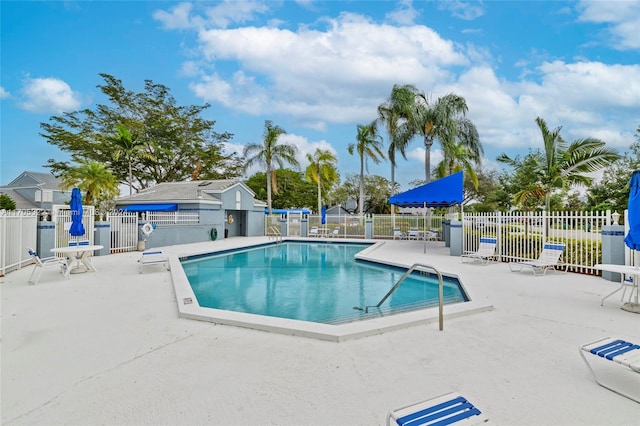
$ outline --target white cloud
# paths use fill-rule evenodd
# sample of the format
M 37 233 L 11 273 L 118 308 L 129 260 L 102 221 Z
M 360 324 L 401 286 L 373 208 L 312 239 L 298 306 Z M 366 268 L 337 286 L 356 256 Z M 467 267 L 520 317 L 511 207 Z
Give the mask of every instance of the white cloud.
M 626 1 L 581 1 L 578 6 L 578 11 L 580 12 L 579 21 L 605 24 L 609 25 L 608 30 L 610 37 L 609 43 L 613 48 L 621 50 L 636 49 L 640 48 L 640 1 L 624 0 Z
M 483 15 L 484 13 L 484 6 L 482 1 L 473 1 L 475 2 L 456 0 L 445 0 L 437 2 L 439 9 L 450 11 L 453 16 L 464 20 L 473 20 Z
M 4 87 L 0 86 L 0 99 L 5 99 L 11 97 L 11 95 Z
M 162 10 L 158 10 L 153 13 L 153 17 L 162 23 L 165 29 L 200 29 L 205 27 L 227 28 L 230 24 L 245 23 L 251 21 L 259 14 L 263 14 L 269 11 L 265 3 L 254 1 L 243 1 L 225 0 L 211 7 L 202 7 L 207 3 L 195 3 L 198 10 L 202 10 L 202 15 L 191 14 L 195 6 L 191 3 L 181 3 L 167 11 Z
M 387 14 L 386 18 L 388 21 L 402 25 L 412 25 L 420 14 L 420 12 L 413 7 L 412 0 L 401 0 L 398 4 L 397 9 Z
M 59 113 L 66 112 L 78 109 L 82 103 L 80 94 L 73 91 L 67 83 L 59 79 L 50 77 L 48 78 L 27 78 L 24 83 L 22 89 L 23 98 L 19 103 L 22 108 L 30 112 L 45 113 Z

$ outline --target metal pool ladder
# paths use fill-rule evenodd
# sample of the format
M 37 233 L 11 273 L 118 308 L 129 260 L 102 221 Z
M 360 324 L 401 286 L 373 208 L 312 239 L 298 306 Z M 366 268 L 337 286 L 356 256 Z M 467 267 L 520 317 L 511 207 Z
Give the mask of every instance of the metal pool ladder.
M 355 308 L 368 313 L 369 308 L 379 308 L 387 299 L 401 284 L 413 271 L 419 268 L 423 268 L 433 270 L 437 274 L 439 283 L 438 295 L 439 303 L 439 330 L 443 330 L 443 280 L 441 272 L 433 266 L 420 263 L 414 263 L 396 283 L 378 303 L 379 304 L 366 306 L 364 309 L 360 308 Z

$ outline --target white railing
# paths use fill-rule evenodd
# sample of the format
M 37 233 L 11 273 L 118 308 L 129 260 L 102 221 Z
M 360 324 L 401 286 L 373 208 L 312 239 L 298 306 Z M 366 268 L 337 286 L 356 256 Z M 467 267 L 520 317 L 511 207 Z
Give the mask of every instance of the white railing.
M 68 246 L 70 240 L 76 237 L 71 236 L 69 232 L 72 223 L 70 205 L 54 205 L 52 208 L 52 219 L 55 225 L 55 238 L 54 247 L 56 248 Z M 85 233 L 82 239 L 89 240 L 90 244 L 93 244 L 94 240 L 95 206 L 87 205 L 83 207 L 82 223 L 85 229 Z
M 111 244 L 110 253 L 115 253 L 133 251 L 137 249 L 138 237 L 138 220 L 137 213 L 131 212 L 119 211 L 108 213 L 107 218 L 110 224 L 110 242 Z
M 25 263 L 33 261 L 27 252 L 27 248 L 37 249 L 37 224 L 39 212 L 36 210 L 0 210 L 0 273 L 4 275 L 8 272 L 21 268 Z
M 611 211 L 601 211 L 587 212 L 574 211 L 570 212 L 508 212 L 464 213 L 463 220 L 463 251 L 476 251 L 481 236 L 492 236 L 498 239 L 497 249 L 500 260 L 505 262 L 524 259 L 536 259 L 541 251 L 543 243 L 548 241 L 563 242 L 567 245 L 562 260 L 569 265 L 569 270 L 580 273 L 595 274 L 591 266 L 601 261 L 602 226 L 611 224 Z
M 179 224 L 200 223 L 200 217 L 198 212 L 185 212 L 177 211 L 175 212 L 147 212 L 142 215 L 142 220 L 151 222 L 153 224 Z

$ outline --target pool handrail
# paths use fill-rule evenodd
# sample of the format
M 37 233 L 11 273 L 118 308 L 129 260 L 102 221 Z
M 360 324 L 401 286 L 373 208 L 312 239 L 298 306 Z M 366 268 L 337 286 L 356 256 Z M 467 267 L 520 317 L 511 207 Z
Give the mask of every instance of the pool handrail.
M 387 293 L 376 305 L 371 305 L 367 306 L 363 309 L 365 313 L 368 313 L 369 308 L 379 308 L 386 300 L 400 285 L 415 269 L 419 268 L 426 268 L 435 271 L 438 277 L 439 292 L 438 296 L 439 300 L 439 330 L 443 331 L 443 280 L 441 272 L 433 266 L 421 263 L 414 263 Z

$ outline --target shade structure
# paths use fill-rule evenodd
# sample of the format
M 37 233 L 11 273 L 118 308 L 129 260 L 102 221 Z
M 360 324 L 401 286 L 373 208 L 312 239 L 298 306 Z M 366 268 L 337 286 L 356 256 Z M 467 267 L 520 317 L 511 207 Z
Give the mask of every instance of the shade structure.
M 324 225 L 326 224 L 327 209 L 326 206 L 322 206 L 321 211 L 321 224 Z
M 82 196 L 78 188 L 73 188 L 72 191 L 70 203 L 71 217 L 71 225 L 69 229 L 70 235 L 76 237 L 83 236 L 85 233 L 85 229 L 82 222 L 83 213 L 82 200 Z
M 389 199 L 390 204 L 396 205 L 402 207 L 449 207 L 463 202 L 463 172 L 459 172 L 420 186 L 399 194 L 394 195 Z
M 630 190 L 628 202 L 628 219 L 629 230 L 624 240 L 626 245 L 633 250 L 640 250 L 640 170 L 636 170 L 632 174 L 630 182 Z

